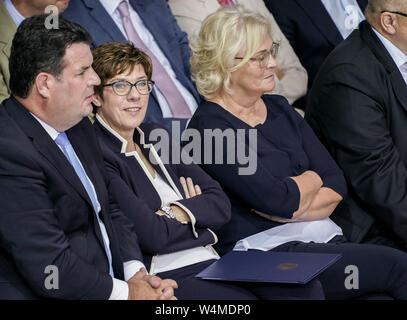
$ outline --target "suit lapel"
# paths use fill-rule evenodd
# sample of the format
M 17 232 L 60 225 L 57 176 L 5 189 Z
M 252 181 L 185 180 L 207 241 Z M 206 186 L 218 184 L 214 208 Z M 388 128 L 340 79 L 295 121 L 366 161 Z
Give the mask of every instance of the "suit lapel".
M 169 164 L 162 164 L 154 163 L 150 162 L 154 169 L 171 187 L 176 187 L 175 191 L 178 195 L 177 189 L 182 197 L 185 197 L 182 187 L 176 175 Z M 98 136 L 103 139 L 103 144 L 109 146 L 114 152 L 118 154 L 122 154 L 122 143 L 112 132 L 108 131 L 113 129 L 108 128 L 96 119 L 94 126 L 95 125 L 98 131 L 104 134 Z M 137 129 L 136 129 L 134 133 L 133 139 L 139 146 L 144 156 L 149 160 L 150 158 L 151 146 L 153 145 L 148 139 L 149 134 L 151 130 L 147 129 L 145 125 L 141 124 L 139 128 L 143 135 L 143 137 Z M 142 187 L 145 189 L 151 189 L 151 192 L 155 192 L 158 200 L 160 196 L 152 184 L 148 180 L 147 173 L 143 173 L 141 179 L 145 179 L 145 186 Z M 140 179 L 140 185 L 143 185 L 143 181 Z M 171 156 L 171 149 L 170 154 Z
M 73 186 L 73 187 L 88 204 L 90 207 L 92 214 L 94 213 L 93 206 L 87 192 L 72 166 L 62 152 L 56 145 L 54 141 L 50 138 L 45 140 L 43 136 L 37 136 L 33 141 L 34 145 L 37 149 L 58 171 L 65 179 L 69 183 Z M 98 239 L 100 244 L 104 251 L 104 243 L 103 238 L 97 219 L 93 219 L 93 226 Z M 89 170 L 86 170 L 86 161 L 81 161 L 89 178 L 93 181 L 89 174 Z M 70 141 L 73 135 L 69 135 Z M 74 147 L 76 154 L 78 149 Z M 74 146 L 75 142 L 74 144 L 71 140 L 71 144 Z M 80 155 L 77 154 L 80 159 Z
M 79 195 L 91 205 L 91 202 L 84 187 L 81 182 L 74 169 L 63 153 L 37 120 L 22 106 L 15 100 L 11 98 L 10 103 L 5 106 L 9 114 L 26 134 L 26 135 L 32 139 L 34 146 L 44 157 L 79 194 Z
M 123 147 L 123 142 L 118 137 L 113 134 L 113 130 L 105 124 L 100 123 L 97 117 L 94 126 L 96 127 L 96 131 L 101 143 L 106 147 L 111 150 L 118 155 L 132 166 L 134 160 L 132 156 L 125 156 L 122 151 Z M 148 177 L 148 173 L 143 170 L 140 165 L 140 170 L 134 170 L 131 175 L 137 176 L 137 188 L 139 188 L 143 194 L 148 194 L 148 197 L 150 197 L 155 201 L 160 202 L 160 197 L 154 187 L 151 183 Z M 147 159 L 149 159 L 149 149 L 138 143 L 142 152 Z M 141 140 L 137 130 L 135 130 L 134 138 L 132 139 L 136 142 Z M 161 169 L 158 169 L 161 175 Z M 157 168 L 153 166 L 156 171 Z
M 179 193 L 183 198 L 186 195 L 183 193 L 183 189 L 176 175 L 173 171 L 171 165 L 163 162 L 161 167 L 158 163 L 150 163 L 154 168 L 160 175 L 174 190 L 177 194 Z M 149 153 L 152 152 L 150 146 L 154 146 L 148 139 L 151 130 L 146 129 L 142 123 L 140 128 L 144 133 L 144 145 L 139 144 L 141 148 L 142 152 L 147 159 L 149 159 Z M 171 163 L 172 150 L 170 149 L 169 152 L 169 162 Z M 134 138 L 139 139 L 139 134 Z M 139 142 L 140 140 L 134 140 Z M 171 144 L 170 147 L 171 148 Z
M 177 177 L 169 164 L 162 163 L 163 167 L 161 166 L 157 163 L 151 163 L 151 164 L 164 181 L 166 181 L 169 186 L 174 190 L 177 195 L 181 195 L 184 199 L 185 197 L 185 193 L 184 195 L 183 189 Z M 151 148 L 148 146 L 144 146 L 140 145 L 142 152 L 147 159 L 149 159 L 149 155 Z M 170 149 L 170 156 L 172 154 Z M 165 168 L 165 171 L 162 169 Z
M 319 0 L 296 0 L 297 4 L 302 7 L 304 11 L 310 18 L 310 19 L 314 25 L 320 32 L 334 47 L 343 40 L 341 35 L 336 26 L 329 15 L 324 6 Z
M 407 89 L 406 84 L 400 73 L 398 69 L 397 69 L 390 75 L 390 79 L 392 83 L 394 92 L 396 95 L 400 103 L 407 112 Z
M 166 58 L 169 62 L 171 67 L 175 73 L 176 77 L 181 83 L 194 97 L 198 102 L 201 99 L 199 94 L 190 80 L 185 74 L 184 68 L 181 62 L 182 58 L 179 52 L 178 46 L 180 46 L 179 39 L 174 39 L 173 32 L 166 32 L 167 29 L 172 26 L 172 23 L 176 23 L 173 16 L 174 21 L 167 22 L 170 18 L 166 17 L 165 23 L 156 18 L 164 11 L 161 8 L 161 12 L 156 12 L 158 5 L 154 5 L 153 1 L 130 0 L 130 4 L 137 13 L 145 26 L 153 36 L 156 43 Z M 159 104 L 153 89 L 152 95 L 158 106 Z
M 157 13 L 150 11 L 155 8 L 151 8 L 149 4 L 145 4 L 144 1 L 130 0 L 130 3 L 139 16 L 142 21 L 143 21 L 144 25 L 154 37 L 154 39 L 158 46 L 169 61 L 173 69 L 177 64 L 173 60 L 171 52 L 171 46 L 167 39 L 162 35 L 162 31 L 159 23 L 160 23 L 157 19 Z
M 368 3 L 368 0 L 357 0 L 357 2 L 362 12 L 364 13 L 364 11 Z
M 87 192 L 72 166 L 63 153 L 37 120 L 16 100 L 13 97 L 5 106 L 8 113 L 25 133 L 33 141 L 33 145 L 38 151 L 76 191 L 89 205 L 93 215 L 93 206 Z M 69 139 L 88 176 L 91 180 L 95 188 L 100 203 L 102 208 L 102 219 L 107 229 L 111 245 L 115 249 L 111 251 L 114 256 L 113 263 L 115 263 L 115 271 L 116 275 L 122 275 L 122 269 L 119 263 L 121 259 L 117 254 L 119 251 L 114 233 L 110 218 L 105 216 L 109 213 L 108 203 L 103 203 L 105 197 L 100 196 L 106 193 L 101 190 L 101 186 L 96 177 L 100 177 L 100 173 L 96 172 L 97 168 L 92 161 L 86 161 L 94 155 L 90 155 L 86 151 L 86 144 L 83 140 L 84 136 L 81 127 L 81 123 L 66 131 Z M 94 227 L 99 243 L 104 250 L 104 243 L 102 234 L 97 219 L 93 219 L 94 223 Z M 88 162 L 93 164 L 89 166 Z
M 394 92 L 402 107 L 407 111 L 407 87 L 405 82 L 399 70 L 390 54 L 378 38 L 371 28 L 369 24 L 364 20 L 360 25 L 360 30 L 362 38 L 367 45 L 373 53 L 389 74 L 389 77 L 393 87 Z
M 119 243 L 114 230 L 111 219 L 108 215 L 110 214 L 110 205 L 108 201 L 108 195 L 106 191 L 105 184 L 99 168 L 97 164 L 94 160 L 95 155 L 91 152 L 88 144 L 90 141 L 84 141 L 83 137 L 88 135 L 82 130 L 82 126 L 89 120 L 85 118 L 82 122 L 67 131 L 67 134 L 72 145 L 85 170 L 86 173 L 93 185 L 101 208 L 99 215 L 107 231 L 110 243 L 110 249 L 112 256 L 112 262 L 116 278 L 123 278 L 123 270 L 121 262 L 120 249 L 118 246 Z M 94 229 L 100 244 L 105 251 L 103 237 L 97 219 L 93 219 L 94 223 Z M 96 156 L 100 156 L 102 162 L 103 160 L 101 155 L 97 154 Z
M 4 1 L 0 1 L 0 47 L 2 52 L 7 58 L 7 60 L 10 56 L 11 46 L 13 37 L 17 29 L 15 24 L 4 5 Z
M 170 185 L 171 185 L 167 175 L 164 171 L 162 167 L 157 163 L 151 163 L 151 164 L 156 172 Z M 148 159 L 150 159 L 149 156 L 151 151 L 151 147 L 145 145 L 139 144 L 141 150 L 144 156 Z M 168 164 L 164 164 L 163 162 L 163 165 L 166 170 L 166 171 L 173 181 L 175 182 L 174 178 L 171 174 L 172 170 L 168 167 Z
M 112 41 L 126 41 L 125 37 L 109 15 L 99 1 L 95 0 L 83 0 L 84 4 L 88 7 L 90 16 L 94 17 L 93 18 L 93 22 L 97 24 L 111 37 Z
M 74 149 L 76 154 L 80 160 L 84 169 L 86 174 L 91 181 L 94 187 L 98 201 L 101 207 L 101 217 L 104 222 L 109 220 L 102 216 L 107 212 L 109 212 L 108 208 L 109 204 L 104 202 L 106 196 L 104 181 L 101 177 L 101 172 L 97 165 L 93 160 L 94 155 L 90 154 L 89 146 L 86 144 L 90 141 L 84 141 L 84 137 L 86 137 L 86 133 L 82 131 L 80 123 L 67 131 L 68 137 Z M 88 196 L 90 205 L 92 204 Z M 84 119 L 86 120 L 81 121 L 88 121 L 88 119 Z M 85 189 L 86 195 L 87 193 Z
M 9 59 L 10 57 L 11 50 L 11 46 L 12 42 L 10 41 L 11 42 L 4 43 L 2 47 L 1 48 L 2 54 Z
M 97 172 L 94 171 L 97 169 L 91 160 L 90 156 L 86 150 L 86 140 L 82 139 L 87 135 L 82 132 L 80 128 L 80 123 L 67 131 L 67 135 L 74 149 L 76 154 L 80 160 L 83 167 L 87 176 L 91 180 L 94 187 L 97 195 L 99 195 L 100 191 L 97 183 L 96 182 Z M 98 196 L 98 200 L 102 206 L 102 204 Z M 91 202 L 88 195 L 87 200 L 88 198 L 91 205 Z M 86 189 L 85 191 L 86 195 L 87 195 Z

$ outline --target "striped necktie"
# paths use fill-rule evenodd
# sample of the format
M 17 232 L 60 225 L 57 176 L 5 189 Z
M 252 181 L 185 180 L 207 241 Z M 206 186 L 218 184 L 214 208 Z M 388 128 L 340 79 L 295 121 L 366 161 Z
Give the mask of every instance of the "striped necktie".
M 142 39 L 140 38 L 131 21 L 129 9 L 127 1 L 123 0 L 118 6 L 118 10 L 122 20 L 125 31 L 129 40 L 137 47 L 144 51 L 151 58 L 153 66 L 153 73 L 152 77 L 158 88 L 163 94 L 171 109 L 173 116 L 177 118 L 191 118 L 192 114 L 188 106 L 180 92 L 166 70 L 161 63 L 152 52 L 144 43 Z

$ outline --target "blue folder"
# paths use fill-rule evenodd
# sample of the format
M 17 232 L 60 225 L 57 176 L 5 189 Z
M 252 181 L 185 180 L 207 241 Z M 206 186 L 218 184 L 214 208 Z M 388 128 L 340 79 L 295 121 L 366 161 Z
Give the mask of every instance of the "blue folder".
M 231 251 L 196 275 L 197 278 L 211 280 L 232 281 L 255 282 L 287 283 L 298 284 L 305 284 L 315 277 L 338 260 L 342 254 L 309 253 L 261 251 L 257 250 L 250 250 L 248 251 Z

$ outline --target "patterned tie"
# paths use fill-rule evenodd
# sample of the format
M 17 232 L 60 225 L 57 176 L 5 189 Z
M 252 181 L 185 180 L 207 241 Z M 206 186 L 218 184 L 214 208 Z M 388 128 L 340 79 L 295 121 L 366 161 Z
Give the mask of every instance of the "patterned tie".
M 231 5 L 234 5 L 235 4 L 233 0 L 218 0 L 218 3 L 223 7 Z
M 82 166 L 77 158 L 74 150 L 65 132 L 61 132 L 57 137 L 55 141 L 62 149 L 69 162 L 70 162 L 83 185 L 88 195 L 91 200 L 99 225 L 101 225 L 101 221 L 98 212 L 99 203 L 98 203 L 96 194 L 90 183 L 88 178 Z M 108 258 L 109 264 L 109 273 L 113 278 L 114 276 L 112 265 L 112 258 L 110 250 L 103 236 L 102 237 L 106 253 Z
M 128 5 L 126 1 L 122 1 L 118 6 L 118 10 L 122 19 L 124 28 L 128 38 L 132 43 L 150 56 L 153 66 L 153 75 L 152 77 L 158 88 L 163 94 L 171 109 L 173 116 L 177 118 L 191 118 L 192 114 L 186 102 L 165 69 L 149 48 L 147 47 L 139 36 L 131 21 L 129 9 Z

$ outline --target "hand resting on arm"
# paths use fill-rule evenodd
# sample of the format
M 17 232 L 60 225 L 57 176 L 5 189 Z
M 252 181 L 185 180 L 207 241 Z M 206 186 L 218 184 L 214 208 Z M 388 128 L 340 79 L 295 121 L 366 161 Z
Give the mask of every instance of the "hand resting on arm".
M 309 221 L 322 219 L 327 217 L 331 214 L 342 199 L 342 196 L 330 188 L 322 187 L 323 184 L 321 179 L 317 173 L 309 170 L 300 175 L 295 177 L 291 177 L 296 183 L 300 192 L 300 202 L 298 210 L 294 212 L 293 217 L 290 219 L 281 218 L 281 217 L 267 215 L 257 212 L 258 214 L 271 220 L 284 223 L 288 222 Z
M 185 195 L 187 200 L 188 199 L 199 195 L 203 194 L 199 185 L 195 185 L 190 177 L 184 178 L 185 177 L 180 177 L 180 182 L 184 190 Z M 172 209 L 175 215 L 176 220 L 183 223 L 189 222 L 191 221 L 189 216 L 188 215 L 183 209 L 176 205 L 171 205 L 171 209 Z M 167 215 L 166 213 L 161 210 L 157 210 L 155 214 L 162 215 Z

